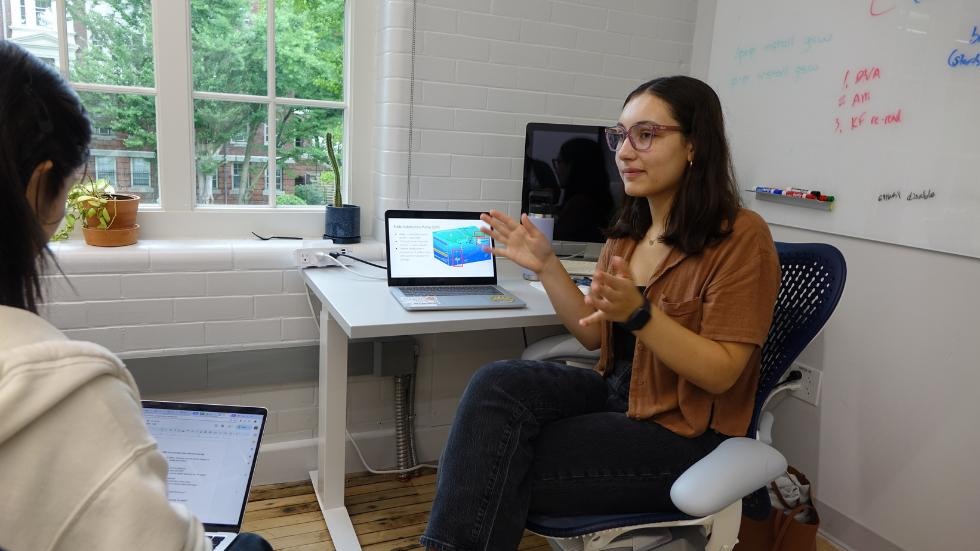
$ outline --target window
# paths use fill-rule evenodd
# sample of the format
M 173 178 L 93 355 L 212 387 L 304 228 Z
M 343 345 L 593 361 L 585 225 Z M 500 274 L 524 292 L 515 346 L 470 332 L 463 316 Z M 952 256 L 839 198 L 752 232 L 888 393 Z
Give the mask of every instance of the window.
M 51 17 L 52 11 L 52 0 L 35 0 L 35 9 L 36 25 L 39 27 L 50 27 L 54 17 Z
M 241 190 L 241 185 L 242 163 L 233 163 L 232 165 L 233 169 L 232 186 L 231 185 L 232 190 Z
M 116 157 L 95 157 L 95 175 L 96 179 L 107 179 L 114 188 L 117 184 L 116 177 Z
M 246 0 L 227 0 L 216 7 L 211 0 L 191 0 L 191 49 L 197 172 L 208 175 L 216 164 L 234 163 L 233 189 L 239 192 L 235 197 L 211 193 L 205 203 L 220 204 L 225 201 L 244 205 L 276 205 L 266 175 L 275 171 L 278 191 L 283 192 L 281 162 L 298 161 L 294 144 L 306 136 L 331 136 L 338 162 L 343 164 L 344 120 L 344 27 L 346 3 L 342 0 L 280 1 L 263 11 L 264 4 Z M 321 146 L 304 162 L 314 169 L 328 158 Z M 270 17 L 278 28 L 290 31 L 278 33 L 271 41 L 267 34 Z M 239 70 L 222 73 L 213 68 L 231 65 Z M 269 50 L 273 53 L 275 64 L 267 64 Z M 304 203 L 289 201 L 282 205 L 300 205 Z
M 44 21 L 46 27 L 6 35 L 41 57 L 50 59 L 71 82 L 96 123 L 89 172 L 114 178 L 119 189 L 141 188 L 141 215 L 182 221 L 147 224 L 147 238 L 224 237 L 246 235 L 259 217 L 269 221 L 270 212 L 286 231 L 322 226 L 322 208 L 304 208 L 301 201 L 282 201 L 284 208 L 277 208 L 276 194 L 294 194 L 297 175 L 321 173 L 333 185 L 324 137 L 330 133 L 341 170 L 341 183 L 347 180 L 355 139 L 365 153 L 355 159 L 368 179 L 371 169 L 371 127 L 353 124 L 358 112 L 369 118 L 374 108 L 375 24 L 379 9 L 375 2 L 341 0 L 0 0 L 2 11 L 24 25 Z M 357 107 L 352 111 L 348 99 L 353 81 L 360 82 Z M 42 50 L 28 39 L 39 35 L 58 46 Z M 268 193 L 265 174 L 275 174 L 277 193 Z M 318 205 L 316 190 L 308 183 L 304 192 Z M 350 61 L 356 51 L 361 63 Z
M 151 187 L 150 163 L 147 159 L 139 158 L 131 158 L 131 184 L 133 188 L 147 188 Z
M 278 165 L 276 172 L 275 186 L 277 195 L 280 195 L 284 193 L 283 184 L 283 167 Z M 268 196 L 269 192 L 269 188 L 266 184 L 263 188 L 263 194 Z M 264 177 L 267 181 L 268 177 L 268 171 L 265 171 Z

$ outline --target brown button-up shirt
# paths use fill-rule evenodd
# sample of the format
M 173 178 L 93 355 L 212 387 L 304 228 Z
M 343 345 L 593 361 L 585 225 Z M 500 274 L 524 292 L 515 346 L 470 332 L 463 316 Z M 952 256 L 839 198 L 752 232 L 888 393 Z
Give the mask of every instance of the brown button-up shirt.
M 689 437 L 698 436 L 710 428 L 727 435 L 744 436 L 751 420 L 759 375 L 761 347 L 767 337 L 780 281 L 779 261 L 768 226 L 758 214 L 742 208 L 736 219 L 732 232 L 727 238 L 693 256 L 673 249 L 648 281 L 644 295 L 651 304 L 688 329 L 711 340 L 756 344 L 756 349 L 734 385 L 722 394 L 712 394 L 677 375 L 638 339 L 634 354 L 627 415 L 636 419 L 650 419 L 678 434 Z M 620 256 L 629 261 L 637 243 L 628 237 L 606 241 L 597 268 L 607 270 L 612 256 Z M 612 323 L 603 322 L 600 359 L 595 369 L 601 373 L 612 367 Z

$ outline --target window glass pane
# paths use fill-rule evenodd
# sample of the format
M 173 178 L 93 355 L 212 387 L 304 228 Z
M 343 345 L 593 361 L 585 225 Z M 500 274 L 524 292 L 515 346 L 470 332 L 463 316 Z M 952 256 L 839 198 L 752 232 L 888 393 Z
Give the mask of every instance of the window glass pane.
M 69 34 L 68 41 L 70 78 L 73 82 L 150 87 L 154 87 L 151 11 L 150 0 L 67 0 L 66 7 Z M 48 19 L 54 28 L 54 14 L 52 10 Z
M 267 197 L 263 194 L 268 163 L 268 147 L 263 143 L 267 109 L 265 104 L 244 103 L 209 100 L 194 100 L 195 129 L 195 143 L 197 178 L 197 204 L 243 205 L 268 205 Z
M 149 159 L 135 157 L 130 159 L 131 179 L 133 188 L 148 188 L 151 184 L 151 171 Z
M 253 0 L 191 0 L 191 32 L 193 63 L 193 87 L 198 91 L 267 95 L 266 33 L 267 25 L 266 2 Z
M 283 191 L 286 196 L 294 196 L 300 200 L 283 199 L 276 202 L 281 206 L 321 205 L 332 203 L 336 184 L 327 149 L 327 133 L 331 134 L 335 157 L 342 175 L 344 162 L 343 131 L 343 110 L 287 106 L 278 106 L 277 111 L 278 122 L 277 151 L 277 164 L 282 170 Z
M 97 130 L 90 145 L 90 160 L 87 168 L 88 174 L 112 179 L 116 191 L 139 194 L 144 204 L 159 203 L 159 189 L 152 166 L 156 164 L 157 153 L 156 148 L 155 105 L 153 96 L 88 92 L 80 92 L 79 96 L 89 113 Z M 146 170 L 133 168 L 134 160 L 138 167 L 146 167 Z
M 94 156 L 95 172 L 95 178 L 99 180 L 103 179 L 108 181 L 111 186 L 115 187 L 117 183 L 116 174 L 116 158 L 112 157 Z
M 339 101 L 343 99 L 344 0 L 306 0 L 302 1 L 278 1 L 275 6 L 276 28 L 276 96 Z

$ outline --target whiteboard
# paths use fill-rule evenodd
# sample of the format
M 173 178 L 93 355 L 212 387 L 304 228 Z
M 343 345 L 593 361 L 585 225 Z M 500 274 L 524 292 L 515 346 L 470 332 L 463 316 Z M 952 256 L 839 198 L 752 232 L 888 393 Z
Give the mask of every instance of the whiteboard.
M 749 190 L 757 186 L 804 188 L 835 196 L 833 210 L 823 211 L 757 200 L 754 193 L 742 191 L 746 205 L 760 213 L 768 222 L 980 258 L 980 94 L 980 0 L 720 0 L 717 5 L 707 79 L 722 100 L 739 186 Z

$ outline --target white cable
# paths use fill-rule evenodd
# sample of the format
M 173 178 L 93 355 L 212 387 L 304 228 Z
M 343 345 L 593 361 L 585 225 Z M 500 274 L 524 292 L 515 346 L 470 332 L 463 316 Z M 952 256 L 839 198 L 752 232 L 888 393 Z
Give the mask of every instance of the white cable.
M 353 270 L 347 265 L 343 263 L 337 258 L 326 253 L 321 252 L 316 254 L 317 259 L 321 259 L 326 256 L 339 266 L 352 273 L 361 277 L 370 279 L 383 280 L 381 279 L 387 280 L 387 276 L 376 276 Z
M 345 431 L 349 440 L 352 444 L 362 463 L 369 472 L 373 474 L 398 474 L 410 472 L 424 468 L 438 469 L 438 465 L 428 464 L 419 464 L 406 469 L 380 470 L 372 468 L 366 461 L 360 449 L 349 430 L 345 429 Z

